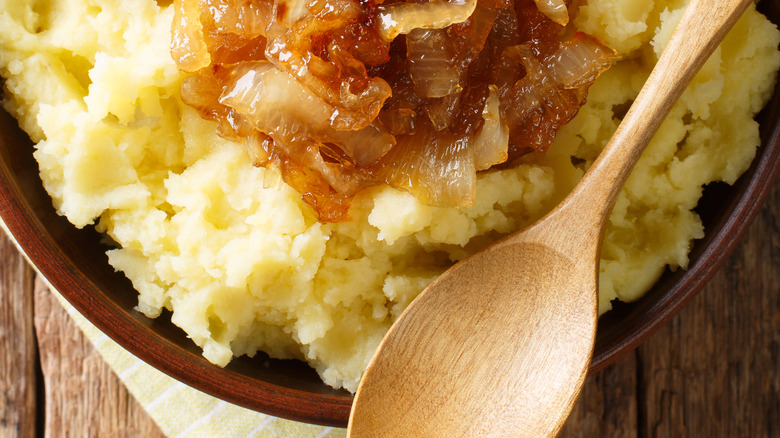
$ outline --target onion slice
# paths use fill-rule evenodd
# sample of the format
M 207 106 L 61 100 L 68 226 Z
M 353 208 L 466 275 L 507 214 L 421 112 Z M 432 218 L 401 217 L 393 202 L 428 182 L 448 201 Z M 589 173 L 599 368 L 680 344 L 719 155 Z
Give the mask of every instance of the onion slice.
M 414 134 L 401 137 L 397 145 L 391 149 L 381 161 L 377 175 L 390 185 L 407 191 L 426 204 L 434 206 L 468 206 L 474 203 L 476 192 L 476 173 L 473 156 L 468 138 L 450 135 L 446 132 L 436 131 L 429 123 L 421 124 Z
M 534 0 L 539 11 L 556 23 L 566 27 L 569 21 L 569 14 L 564 0 Z
M 273 15 L 276 19 L 278 23 L 287 28 L 291 28 L 300 21 L 312 15 L 307 7 L 308 0 L 274 0 L 273 5 Z
M 414 87 L 417 94 L 422 97 L 439 98 L 459 92 L 462 88 L 459 83 L 460 77 L 460 72 L 454 64 L 455 53 L 448 44 L 449 39 L 447 29 L 414 29 L 406 36 L 407 56 L 409 64 L 409 72 L 414 82 Z
M 333 144 L 350 158 L 351 163 L 359 167 L 364 167 L 374 163 L 386 153 L 395 143 L 395 139 L 380 122 L 376 121 L 357 131 L 338 131 L 331 126 L 330 121 L 333 107 L 309 90 L 291 75 L 277 68 L 270 62 L 262 61 L 251 63 L 244 63 L 234 68 L 219 103 L 233 109 L 248 120 L 255 128 L 271 137 L 276 142 L 296 149 L 285 151 L 294 156 L 314 144 Z
M 474 156 L 474 164 L 477 171 L 488 169 L 494 165 L 504 163 L 508 158 L 509 128 L 501 119 L 500 112 L 500 100 L 498 96 L 498 91 L 496 85 L 489 85 L 489 92 L 482 115 L 484 122 L 481 128 L 472 141 L 472 145 Z
M 200 11 L 197 0 L 174 0 L 174 16 L 172 30 L 171 55 L 181 71 L 194 72 L 211 64 L 211 57 L 204 38 L 203 27 L 200 20 Z
M 591 83 L 603 72 L 610 68 L 613 59 L 617 57 L 617 53 L 597 39 L 579 31 L 569 40 L 561 44 L 560 48 L 549 57 L 546 61 L 550 68 L 556 82 L 560 83 L 565 89 L 575 89 Z
M 439 0 L 432 0 L 425 3 L 396 3 L 378 6 L 378 33 L 383 40 L 389 42 L 393 40 L 400 34 L 407 34 L 415 29 L 441 29 L 467 20 L 475 10 L 477 4 L 477 0 L 459 0 L 452 2 L 447 2 Z

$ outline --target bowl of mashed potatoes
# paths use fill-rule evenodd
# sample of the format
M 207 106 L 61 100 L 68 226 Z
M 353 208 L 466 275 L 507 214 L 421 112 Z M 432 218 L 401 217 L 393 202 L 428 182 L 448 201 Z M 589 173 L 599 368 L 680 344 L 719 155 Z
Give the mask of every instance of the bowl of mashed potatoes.
M 462 207 L 432 206 L 403 190 L 380 185 L 363 190 L 352 199 L 347 222 L 323 222 L 299 194 L 270 171 L 254 165 L 245 145 L 219 136 L 217 126 L 181 100 L 181 90 L 187 76 L 173 63 L 169 46 L 176 2 L 75 0 L 47 2 L 0 0 L 0 73 L 3 83 L 3 110 L 0 114 L 0 212 L 7 229 L 34 265 L 60 293 L 102 331 L 138 357 L 187 384 L 228 401 L 280 417 L 328 425 L 346 426 L 353 392 L 372 353 L 393 320 L 424 287 L 451 264 L 501 236 L 530 224 L 552 208 L 574 185 L 605 144 L 647 76 L 681 14 L 683 2 L 631 0 L 573 1 L 570 26 L 594 36 L 616 51 L 620 58 L 590 86 L 586 102 L 575 118 L 561 128 L 548 152 L 523 155 L 514 165 L 477 173 L 474 202 Z M 774 88 L 780 61 L 780 6 L 765 0 L 748 11 L 682 97 L 637 166 L 617 202 L 606 233 L 600 268 L 599 326 L 591 371 L 597 371 L 633 348 L 680 309 L 720 267 L 755 214 L 777 175 L 780 158 L 780 95 Z

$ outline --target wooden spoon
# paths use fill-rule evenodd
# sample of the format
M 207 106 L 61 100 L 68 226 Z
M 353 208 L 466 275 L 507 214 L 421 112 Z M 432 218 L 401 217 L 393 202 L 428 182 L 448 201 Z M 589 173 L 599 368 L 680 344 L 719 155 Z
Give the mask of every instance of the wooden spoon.
M 537 437 L 554 435 L 560 430 L 582 386 L 593 349 L 597 321 L 598 261 L 605 226 L 618 192 L 647 144 L 683 90 L 752 0 L 693 0 L 648 80 L 608 145 L 571 194 L 550 214 L 526 230 L 510 236 L 456 264 L 421 293 L 393 325 L 373 357 L 354 399 L 349 424 L 349 437 L 473 437 L 480 436 Z

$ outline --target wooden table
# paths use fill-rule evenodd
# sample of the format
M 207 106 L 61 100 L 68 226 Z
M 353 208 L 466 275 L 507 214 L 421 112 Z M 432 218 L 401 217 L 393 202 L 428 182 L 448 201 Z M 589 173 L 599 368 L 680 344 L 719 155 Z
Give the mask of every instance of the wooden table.
M 644 344 L 604 370 L 588 378 L 583 393 L 561 437 L 780 437 L 780 179 L 747 235 L 723 269 L 685 309 Z M 66 436 L 151 437 L 163 435 L 91 346 L 4 234 L 0 239 L 0 437 Z

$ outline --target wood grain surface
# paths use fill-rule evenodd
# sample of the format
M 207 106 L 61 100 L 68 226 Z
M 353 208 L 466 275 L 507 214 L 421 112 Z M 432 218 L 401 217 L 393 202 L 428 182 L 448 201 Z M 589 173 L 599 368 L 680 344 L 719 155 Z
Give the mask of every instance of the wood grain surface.
M 560 437 L 780 437 L 780 180 L 776 184 L 761 212 L 726 265 L 688 306 L 640 347 L 586 380 L 584 390 Z M 153 437 L 163 435 L 118 380 L 27 265 L 11 242 L 2 234 L 0 242 L 0 437 L 56 437 L 60 436 Z
M 0 280 L 0 373 L 0 437 L 145 437 L 154 438 L 163 436 L 158 427 L 135 400 L 67 314 L 55 297 L 51 294 L 6 236 L 0 232 Z

